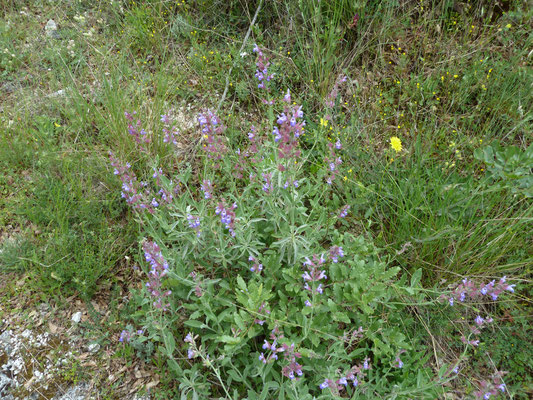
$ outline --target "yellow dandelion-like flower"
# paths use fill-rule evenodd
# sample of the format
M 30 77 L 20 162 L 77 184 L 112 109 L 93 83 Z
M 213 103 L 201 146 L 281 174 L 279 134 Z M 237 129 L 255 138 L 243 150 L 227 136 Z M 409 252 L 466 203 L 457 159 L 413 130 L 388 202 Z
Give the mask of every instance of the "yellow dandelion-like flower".
M 320 125 L 326 127 L 327 127 L 329 121 L 326 119 L 320 118 Z
M 398 137 L 394 136 L 390 138 L 390 142 L 391 146 L 396 152 L 400 152 L 402 149 L 402 145 L 401 141 Z

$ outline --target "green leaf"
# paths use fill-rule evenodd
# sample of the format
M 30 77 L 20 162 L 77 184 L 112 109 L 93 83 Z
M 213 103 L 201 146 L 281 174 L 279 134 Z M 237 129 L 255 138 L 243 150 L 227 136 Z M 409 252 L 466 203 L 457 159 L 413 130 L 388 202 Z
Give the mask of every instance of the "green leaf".
M 189 321 L 185 321 L 184 325 L 199 329 L 210 328 L 202 322 L 201 321 L 191 320 L 187 320 Z
M 238 382 L 243 382 L 243 380 L 235 370 L 231 370 L 231 369 L 227 371 L 229 376 L 235 381 Z
M 243 331 L 247 330 L 246 329 L 246 327 L 242 317 L 238 314 L 236 313 L 235 312 L 234 317 L 235 322 L 239 329 L 240 329 Z
M 182 375 L 183 373 L 183 371 L 179 365 L 173 358 L 170 358 L 166 360 L 171 370 L 175 372 L 178 375 Z
M 245 282 L 241 276 L 239 276 L 241 275 L 237 276 L 237 283 L 240 288 L 244 291 L 247 291 L 247 286 Z
M 241 338 L 239 337 L 235 337 L 227 335 L 223 335 L 219 337 L 218 341 L 225 343 L 234 345 L 239 343 L 241 342 Z
M 415 271 L 411 278 L 411 287 L 414 287 L 418 285 L 421 280 L 422 274 L 422 269 L 420 268 Z
M 174 337 L 171 331 L 169 330 L 164 330 L 163 333 L 163 339 L 167 353 L 170 358 L 173 354 L 176 347 L 176 342 Z

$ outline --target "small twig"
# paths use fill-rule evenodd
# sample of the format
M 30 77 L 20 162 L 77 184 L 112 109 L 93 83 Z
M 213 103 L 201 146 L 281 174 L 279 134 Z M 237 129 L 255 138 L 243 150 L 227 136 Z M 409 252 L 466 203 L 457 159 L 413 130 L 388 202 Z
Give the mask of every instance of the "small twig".
M 260 10 L 262 5 L 262 0 L 259 3 L 253 18 L 251 22 L 242 44 L 239 53 L 241 53 L 245 47 L 250 35 L 252 29 L 258 16 Z M 219 110 L 227 95 L 228 90 L 230 81 L 230 77 L 234 64 L 230 68 L 226 77 L 225 89 L 216 109 L 215 114 L 218 114 Z

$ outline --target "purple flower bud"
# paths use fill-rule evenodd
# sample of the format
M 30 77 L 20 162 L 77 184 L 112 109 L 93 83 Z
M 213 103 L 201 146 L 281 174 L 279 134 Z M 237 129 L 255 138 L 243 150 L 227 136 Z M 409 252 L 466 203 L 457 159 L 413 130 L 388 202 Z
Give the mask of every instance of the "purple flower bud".
M 292 102 L 291 101 L 291 98 L 290 91 L 288 88 L 287 91 L 284 97 L 283 96 L 283 101 L 287 102 L 288 103 Z

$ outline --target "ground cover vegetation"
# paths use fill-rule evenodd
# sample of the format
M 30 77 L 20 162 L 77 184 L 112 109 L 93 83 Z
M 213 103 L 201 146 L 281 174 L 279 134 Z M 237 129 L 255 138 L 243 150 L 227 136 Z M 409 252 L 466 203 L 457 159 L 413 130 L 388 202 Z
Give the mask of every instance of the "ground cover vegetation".
M 45 301 L 63 302 L 74 295 L 88 302 L 100 293 L 126 289 L 129 294 L 119 313 L 97 330 L 113 346 L 116 356 L 155 365 L 161 381 L 150 390 L 154 398 L 208 399 L 453 398 L 528 398 L 532 392 L 531 267 L 533 263 L 533 188 L 531 11 L 526 1 L 274 1 L 5 1 L 0 1 L 1 193 L 0 274 L 24 274 L 27 289 Z

